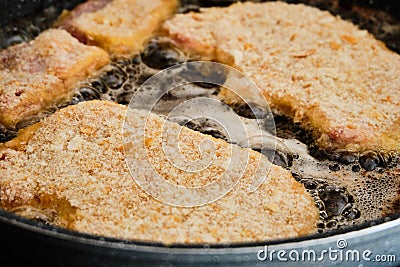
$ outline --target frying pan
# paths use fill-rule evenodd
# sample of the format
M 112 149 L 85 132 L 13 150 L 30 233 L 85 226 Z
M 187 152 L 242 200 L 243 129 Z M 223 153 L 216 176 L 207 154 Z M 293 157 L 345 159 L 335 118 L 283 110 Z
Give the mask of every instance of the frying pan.
M 318 266 L 328 264 L 355 266 L 400 266 L 400 214 L 395 214 L 363 224 L 305 237 L 256 243 L 213 245 L 175 245 L 167 246 L 158 243 L 144 242 L 108 238 L 75 232 L 39 222 L 28 220 L 0 209 L 0 233 L 2 245 L 1 254 L 1 260 L 16 265 L 24 264 L 60 266 L 142 266 L 146 265 L 165 266 L 201 266 L 205 265 L 214 266 L 226 265 L 231 266 L 279 266 L 283 265 L 294 266 Z M 0 0 L 0 22 L 1 28 L 7 26 L 12 35 L 12 24 L 19 19 L 33 17 L 50 7 L 54 8 L 54 12 L 59 13 L 64 8 L 70 8 L 83 1 L 76 0 L 66 2 L 53 0 L 19 1 Z M 376 10 L 394 18 L 400 17 L 400 6 L 398 1 L 351 1 L 361 3 L 370 10 Z M 357 16 L 339 8 L 332 6 L 332 1 L 317 1 L 310 1 L 321 8 L 326 8 L 332 11 L 348 17 L 362 26 L 366 27 L 375 21 L 365 23 Z M 379 31 L 371 26 L 370 31 L 385 42 L 390 48 L 398 52 L 400 36 L 395 35 L 379 35 Z M 219 5 L 227 5 L 234 1 L 204 1 L 203 6 L 212 5 L 218 2 Z M 300 255 L 299 259 L 295 260 L 290 259 L 290 255 L 295 258 Z M 334 251 L 331 258 L 328 251 Z M 377 255 L 381 256 L 378 261 Z M 314 259 L 312 252 L 316 255 Z

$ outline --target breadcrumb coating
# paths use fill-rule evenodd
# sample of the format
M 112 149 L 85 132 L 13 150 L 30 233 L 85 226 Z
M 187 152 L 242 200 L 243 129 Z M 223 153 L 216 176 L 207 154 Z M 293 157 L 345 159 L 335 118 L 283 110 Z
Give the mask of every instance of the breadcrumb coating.
M 27 129 L 16 139 L 0 147 L 0 205 L 8 210 L 27 205 L 42 209 L 50 208 L 56 210 L 55 223 L 73 230 L 105 236 L 136 240 L 161 242 L 166 244 L 179 243 L 229 243 L 261 241 L 307 235 L 315 232 L 319 215 L 313 200 L 302 185 L 295 180 L 289 172 L 281 167 L 273 165 L 264 183 L 254 193 L 248 190 L 259 164 L 269 164 L 266 158 L 255 151 L 236 147 L 237 152 L 249 155 L 244 173 L 238 184 L 226 195 L 213 203 L 193 208 L 177 207 L 164 204 L 146 193 L 136 184 L 125 163 L 122 129 L 127 108 L 114 103 L 102 101 L 89 101 L 65 108 L 46 118 L 39 124 Z M 138 159 L 150 160 L 167 181 L 187 186 L 200 185 L 214 180 L 224 169 L 233 145 L 221 140 L 191 130 L 152 114 L 148 118 L 146 143 L 139 134 L 141 122 L 146 119 L 147 111 L 131 110 L 131 128 L 124 133 L 132 140 L 132 149 L 126 149 Z M 197 145 L 206 140 L 214 142 L 216 158 L 208 168 L 197 175 L 174 168 L 165 156 L 161 144 L 162 140 L 171 140 L 170 135 L 180 131 L 179 140 L 182 153 L 192 159 L 198 157 Z M 143 165 L 134 167 L 132 175 L 138 177 L 152 171 Z M 160 125 L 164 125 L 165 132 L 160 131 Z M 145 143 L 146 149 L 137 144 Z

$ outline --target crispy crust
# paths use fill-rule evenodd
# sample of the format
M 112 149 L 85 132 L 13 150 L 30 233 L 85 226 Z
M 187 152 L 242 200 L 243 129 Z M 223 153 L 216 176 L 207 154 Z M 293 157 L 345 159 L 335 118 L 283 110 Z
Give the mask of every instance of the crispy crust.
M 0 74 L 0 87 L 2 91 L 0 95 L 1 106 L 0 111 L 0 124 L 13 129 L 17 123 L 28 120 L 30 118 L 36 116 L 41 112 L 45 112 L 49 107 L 53 107 L 55 103 L 59 103 L 65 100 L 69 94 L 68 90 L 63 85 L 62 81 L 55 76 L 44 74 L 32 74 L 28 75 L 24 72 L 12 73 L 3 70 Z
M 166 205 L 154 199 L 142 191 L 133 180 L 125 164 L 121 132 L 126 112 L 126 107 L 109 102 L 99 101 L 91 101 L 68 107 L 59 111 L 43 120 L 40 125 L 23 133 L 18 142 L 0 149 L 0 195 L 1 205 L 8 209 L 29 205 L 43 209 L 50 207 L 56 210 L 56 214 L 65 214 L 65 207 L 74 212 L 65 225 L 74 230 L 101 235 L 139 240 L 157 241 L 168 244 L 175 243 L 219 243 L 248 242 L 307 235 L 315 232 L 318 218 L 318 211 L 312 199 L 303 186 L 292 177 L 289 172 L 278 166 L 273 166 L 265 182 L 253 193 L 248 192 L 248 188 L 258 164 L 267 164 L 266 159 L 257 152 L 240 149 L 250 155 L 243 177 L 233 190 L 217 201 L 207 205 L 193 208 L 183 208 Z M 132 150 L 137 158 L 148 157 L 170 181 L 189 186 L 198 183 L 210 182 L 223 170 L 232 145 L 166 121 L 155 115 L 150 115 L 146 142 L 147 152 L 137 146 Z M 203 171 L 198 177 L 190 173 L 181 173 L 170 165 L 168 160 L 164 158 L 160 142 L 161 132 L 159 127 L 164 124 L 167 130 L 164 134 L 165 139 L 170 140 L 169 135 L 180 131 L 181 148 L 187 155 L 196 157 L 197 144 L 207 139 L 215 144 L 217 157 L 208 170 Z M 132 144 L 142 141 L 143 135 L 138 135 L 140 122 L 146 119 L 146 111 L 132 111 L 132 127 L 127 133 L 132 139 Z M 144 175 L 150 171 L 142 165 L 133 175 Z M 62 202 L 62 208 L 56 205 Z
M 72 89 L 77 82 L 92 74 L 105 65 L 109 63 L 109 58 L 106 52 L 96 47 L 91 47 L 81 44 L 66 31 L 57 29 L 51 29 L 42 33 L 33 41 L 13 46 L 0 52 L 0 123 L 8 128 L 12 128 L 22 121 L 26 120 L 30 117 L 46 111 L 69 99 L 73 93 Z
M 318 145 L 326 150 L 343 149 L 356 151 L 373 150 L 389 150 L 400 151 L 400 133 L 395 126 L 400 117 L 400 56 L 390 51 L 370 34 L 343 20 L 330 14 L 308 6 L 287 4 L 280 1 L 260 4 L 252 3 L 235 4 L 227 8 L 217 8 L 203 9 L 201 13 L 179 14 L 164 24 L 163 31 L 177 42 L 190 54 L 232 65 L 241 70 L 258 84 L 273 109 L 293 118 L 313 133 Z M 223 100 L 236 101 L 228 93 Z
M 145 41 L 150 38 L 159 27 L 161 23 L 173 14 L 177 5 L 177 0 L 154 0 L 150 1 L 128 0 L 119 0 L 109 1 L 98 0 L 94 1 L 90 1 L 78 7 L 78 12 L 71 11 L 70 15 L 64 14 L 56 25 L 68 30 L 72 34 L 85 43 L 91 45 L 95 45 L 104 49 L 113 55 L 130 54 L 138 52 L 142 49 Z M 97 4 L 100 8 L 93 12 L 80 12 L 79 9 L 87 9 L 91 11 L 92 8 L 85 6 L 96 6 Z

